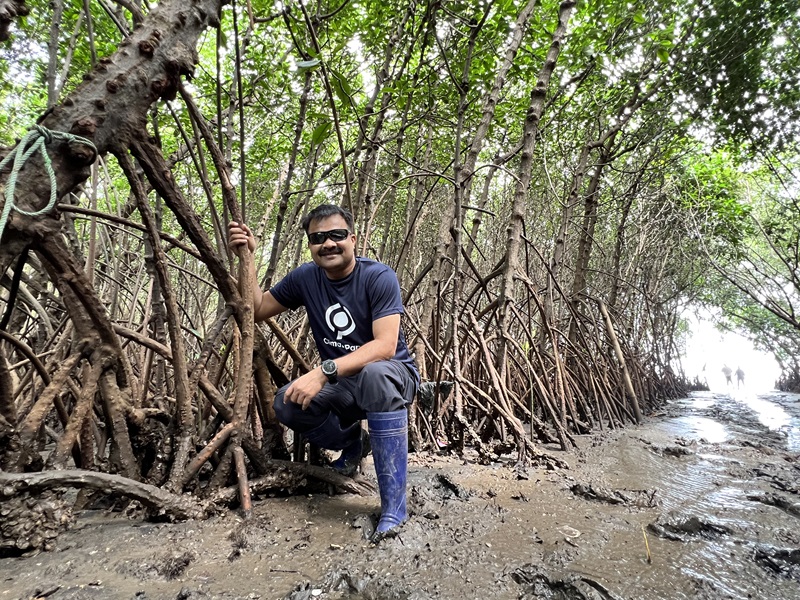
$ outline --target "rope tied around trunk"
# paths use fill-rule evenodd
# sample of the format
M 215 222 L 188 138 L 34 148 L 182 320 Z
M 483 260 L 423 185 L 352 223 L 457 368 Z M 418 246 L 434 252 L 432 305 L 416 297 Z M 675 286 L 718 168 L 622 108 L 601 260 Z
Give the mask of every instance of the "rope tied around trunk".
M 75 142 L 90 146 L 97 154 L 97 149 L 91 141 L 80 136 L 64 132 L 50 130 L 40 125 L 34 125 L 22 140 L 0 163 L 0 172 L 13 162 L 5 193 L 5 204 L 0 219 L 0 241 L 12 209 L 26 216 L 39 216 L 50 212 L 56 204 L 57 196 L 57 183 L 51 160 L 46 150 L 46 145 L 54 141 Z M 48 204 L 40 210 L 34 211 L 27 211 L 18 207 L 14 203 L 14 194 L 18 176 L 25 162 L 37 151 L 41 154 L 42 161 L 50 181 L 50 198 Z

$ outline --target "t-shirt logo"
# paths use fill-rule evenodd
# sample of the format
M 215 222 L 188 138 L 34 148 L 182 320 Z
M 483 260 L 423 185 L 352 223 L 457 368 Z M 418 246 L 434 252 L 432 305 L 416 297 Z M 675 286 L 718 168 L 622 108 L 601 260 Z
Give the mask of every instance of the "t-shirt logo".
M 339 340 L 353 332 L 356 326 L 354 321 L 348 309 L 340 304 L 336 303 L 327 309 L 325 317 L 328 327 L 337 335 L 336 339 Z

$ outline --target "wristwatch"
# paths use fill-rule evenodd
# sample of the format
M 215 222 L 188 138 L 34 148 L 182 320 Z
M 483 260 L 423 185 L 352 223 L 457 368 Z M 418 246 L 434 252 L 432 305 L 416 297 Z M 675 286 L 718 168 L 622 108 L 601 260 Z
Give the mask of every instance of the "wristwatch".
M 322 362 L 321 366 L 321 370 L 323 374 L 327 377 L 329 383 L 334 384 L 338 383 L 338 369 L 337 365 L 334 360 L 329 359 Z

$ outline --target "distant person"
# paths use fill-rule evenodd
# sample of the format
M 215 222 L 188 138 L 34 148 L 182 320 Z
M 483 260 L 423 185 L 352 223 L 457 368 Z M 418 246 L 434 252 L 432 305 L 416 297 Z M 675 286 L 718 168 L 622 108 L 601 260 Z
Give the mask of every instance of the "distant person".
M 732 374 L 733 372 L 731 368 L 726 365 L 728 364 L 724 364 L 722 371 L 725 377 L 726 381 L 726 385 L 731 385 L 732 383 Z
M 735 373 L 736 374 L 737 382 L 737 388 L 744 384 L 744 372 L 741 368 L 737 366 L 737 369 Z

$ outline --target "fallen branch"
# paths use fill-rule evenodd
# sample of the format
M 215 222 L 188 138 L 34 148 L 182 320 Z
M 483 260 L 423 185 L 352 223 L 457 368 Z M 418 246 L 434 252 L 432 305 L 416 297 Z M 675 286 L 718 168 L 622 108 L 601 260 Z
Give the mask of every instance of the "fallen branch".
M 156 510 L 158 515 L 166 515 L 175 519 L 204 519 L 215 511 L 213 505 L 191 496 L 177 495 L 154 486 L 117 475 L 76 469 L 27 473 L 0 473 L 0 496 L 3 500 L 25 492 L 39 492 L 52 489 L 68 487 L 99 490 L 110 496 L 123 496 L 137 500 L 149 508 Z
M 177 520 L 190 519 L 204 519 L 217 511 L 217 507 L 232 504 L 239 496 L 239 489 L 236 485 L 216 491 L 205 501 L 192 496 L 175 494 L 158 487 L 121 476 L 77 469 L 28 473 L 14 473 L 0 472 L 0 500 L 5 500 L 24 493 L 34 494 L 43 491 L 68 487 L 101 491 L 107 495 L 131 498 L 156 511 L 154 515 L 165 515 Z M 332 485 L 346 492 L 365 496 L 376 494 L 376 488 L 371 481 L 361 478 L 355 479 L 341 475 L 325 467 L 269 459 L 271 474 L 249 481 L 250 493 L 261 493 L 278 490 L 296 489 L 305 485 L 309 477 Z

